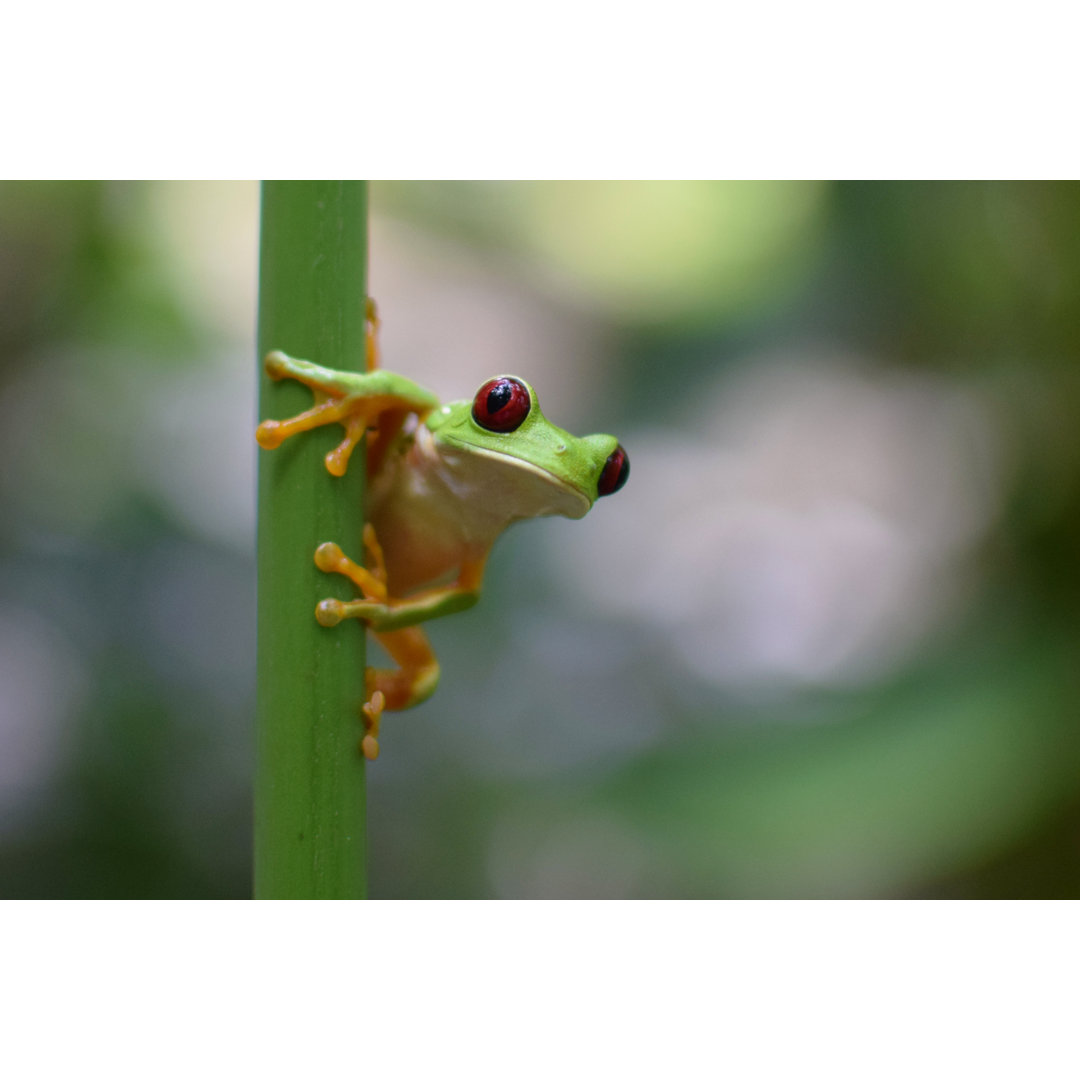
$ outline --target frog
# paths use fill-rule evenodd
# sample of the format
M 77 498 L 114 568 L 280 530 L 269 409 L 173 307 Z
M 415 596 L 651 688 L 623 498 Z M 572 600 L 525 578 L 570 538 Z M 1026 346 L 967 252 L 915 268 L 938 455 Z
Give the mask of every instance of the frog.
M 293 418 L 262 420 L 255 433 L 259 446 L 270 451 L 289 439 L 327 424 L 341 424 L 345 437 L 324 459 L 331 476 L 344 477 L 356 446 L 364 445 L 367 472 L 366 519 L 360 539 L 365 561 L 353 560 L 335 540 L 319 543 L 313 555 L 318 570 L 347 577 L 358 594 L 356 600 L 321 599 L 314 614 L 321 627 L 332 628 L 349 619 L 361 620 L 397 667 L 366 669 L 361 752 L 371 762 L 379 757 L 382 714 L 414 707 L 432 696 L 440 679 L 440 665 L 421 623 L 467 610 L 479 600 L 486 562 L 496 540 L 514 522 L 555 515 L 579 520 L 599 498 L 616 493 L 626 484 L 631 469 L 627 452 L 613 435 L 573 436 L 544 417 L 535 389 L 522 377 L 506 374 L 487 379 L 471 398 L 445 403 L 411 379 L 382 368 L 379 340 L 380 321 L 374 300 L 366 303 L 365 371 L 336 370 L 274 350 L 264 357 L 264 368 L 272 380 L 293 379 L 313 390 L 314 405 Z

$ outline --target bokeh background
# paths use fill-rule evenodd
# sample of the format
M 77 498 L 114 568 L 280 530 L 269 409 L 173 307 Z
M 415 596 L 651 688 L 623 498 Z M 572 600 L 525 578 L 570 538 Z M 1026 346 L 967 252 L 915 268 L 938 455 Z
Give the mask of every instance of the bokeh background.
M 495 548 L 480 606 L 429 628 L 445 669 L 438 695 L 416 711 L 387 718 L 380 761 L 369 769 L 371 893 L 377 897 L 1074 897 L 1080 894 L 1080 185 L 1062 183 L 592 183 L 388 183 L 372 185 L 371 290 L 381 304 L 385 364 L 458 399 L 501 370 L 529 377 L 551 419 L 578 433 L 615 432 L 633 459 L 630 484 L 578 522 L 553 519 L 514 527 Z M 254 663 L 255 296 L 258 188 L 247 183 L 0 183 L 0 897 L 244 897 L 249 896 Z

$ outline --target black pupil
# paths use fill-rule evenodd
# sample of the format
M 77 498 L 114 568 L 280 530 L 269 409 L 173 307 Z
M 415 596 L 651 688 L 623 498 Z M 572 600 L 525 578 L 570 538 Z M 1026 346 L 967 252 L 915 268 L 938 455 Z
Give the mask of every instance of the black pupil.
M 508 382 L 504 381 L 499 383 L 489 391 L 486 404 L 488 413 L 493 414 L 505 407 L 511 399 L 513 392 L 511 386 Z

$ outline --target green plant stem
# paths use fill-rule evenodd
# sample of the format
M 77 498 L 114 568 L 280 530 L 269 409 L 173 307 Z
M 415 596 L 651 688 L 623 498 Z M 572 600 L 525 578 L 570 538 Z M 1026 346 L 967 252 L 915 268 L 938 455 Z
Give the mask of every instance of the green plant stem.
M 364 627 L 353 619 L 331 629 L 320 627 L 313 616 L 317 601 L 326 596 L 353 599 L 344 578 L 319 572 L 312 561 L 315 548 L 321 541 L 334 540 L 351 556 L 360 558 L 363 505 L 363 453 L 355 454 L 346 477 L 334 478 L 324 469 L 323 456 L 342 438 L 342 429 L 334 424 L 291 439 L 273 451 L 259 451 L 257 737 L 255 796 L 255 898 L 341 899 L 366 897 L 365 774 L 358 743 L 362 732 L 359 709 L 364 697 Z M 363 370 L 365 331 L 367 194 L 365 182 L 268 181 L 262 187 L 258 341 L 260 418 L 286 418 L 311 407 L 311 391 L 290 380 L 273 383 L 262 370 L 262 356 L 275 349 L 337 369 Z

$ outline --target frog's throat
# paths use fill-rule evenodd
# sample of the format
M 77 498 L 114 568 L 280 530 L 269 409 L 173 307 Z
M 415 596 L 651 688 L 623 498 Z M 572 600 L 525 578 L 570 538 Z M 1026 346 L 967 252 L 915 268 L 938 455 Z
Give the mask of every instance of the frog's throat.
M 454 438 L 441 435 L 446 442 L 458 449 L 466 451 L 470 454 L 501 463 L 508 463 L 518 470 L 529 472 L 569 497 L 576 502 L 579 513 L 573 514 L 563 511 L 558 511 L 568 517 L 583 517 L 592 506 L 593 501 L 577 487 L 532 462 L 512 454 L 508 454 L 471 444 L 458 443 Z

